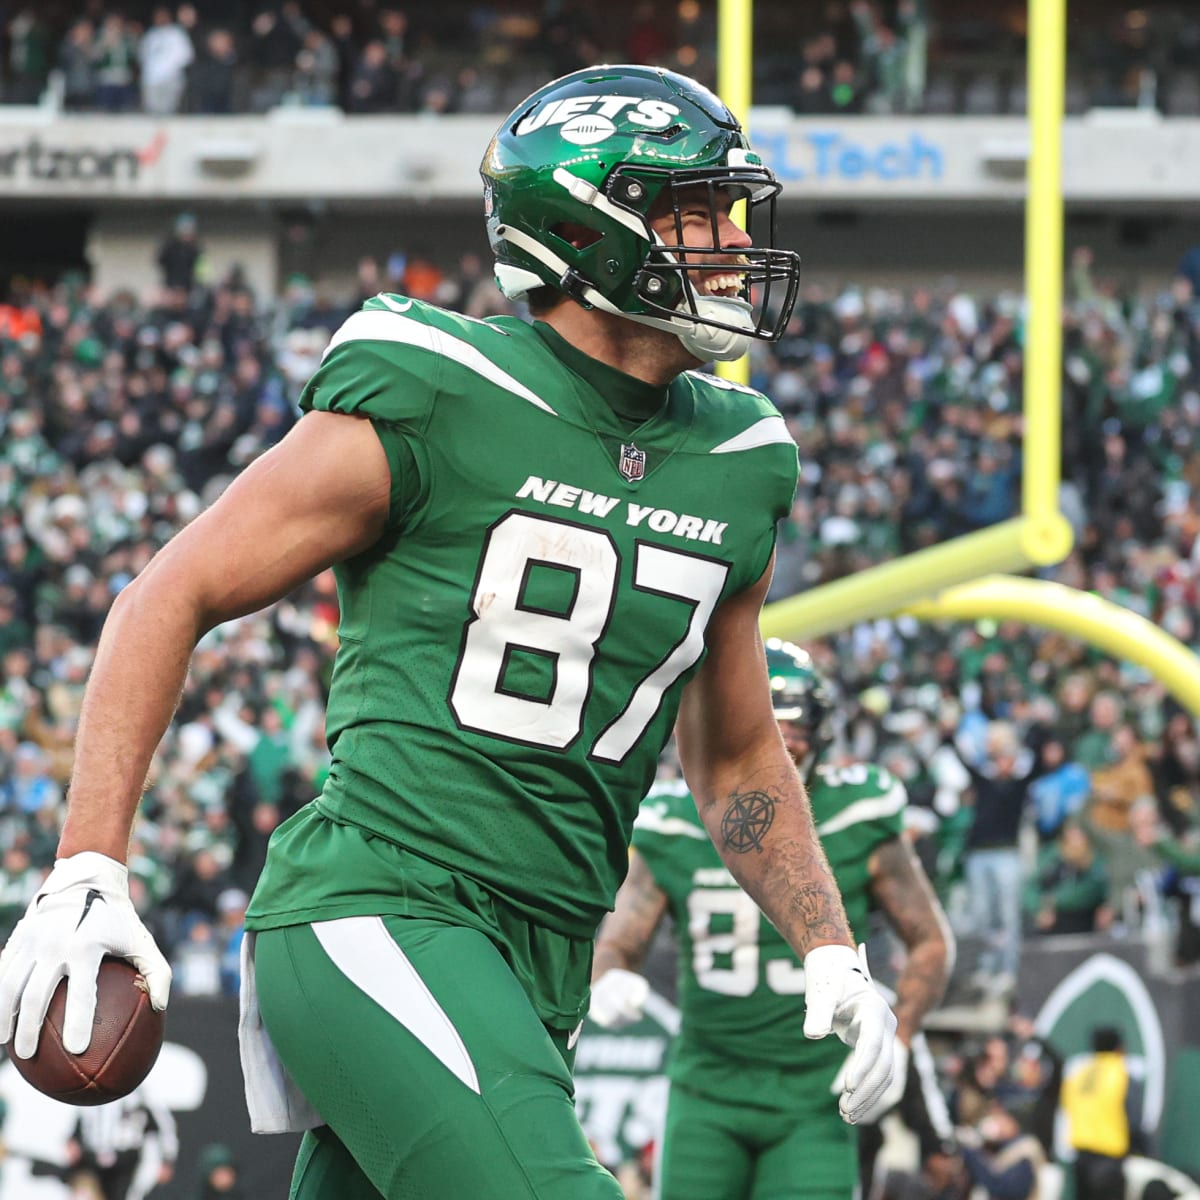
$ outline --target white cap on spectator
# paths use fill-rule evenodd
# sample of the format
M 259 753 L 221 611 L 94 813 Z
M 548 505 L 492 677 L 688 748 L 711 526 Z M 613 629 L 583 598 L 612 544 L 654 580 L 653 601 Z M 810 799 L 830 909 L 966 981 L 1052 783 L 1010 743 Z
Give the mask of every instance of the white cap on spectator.
M 238 888 L 227 888 L 217 896 L 217 907 L 219 912 L 223 914 L 246 909 L 248 903 L 248 896 L 244 891 Z
M 87 520 L 87 505 L 83 498 L 72 493 L 57 497 L 50 505 L 51 520 L 81 521 Z

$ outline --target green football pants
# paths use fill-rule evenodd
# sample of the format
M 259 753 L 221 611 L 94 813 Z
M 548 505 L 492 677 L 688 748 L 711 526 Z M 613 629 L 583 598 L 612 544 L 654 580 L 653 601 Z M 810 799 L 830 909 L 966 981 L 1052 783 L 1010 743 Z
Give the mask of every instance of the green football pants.
M 840 1119 L 833 1096 L 820 1112 L 798 1112 L 790 1105 L 771 1106 L 770 1099 L 778 1090 L 777 1072 L 763 1071 L 764 1106 L 728 1103 L 672 1084 L 658 1169 L 658 1200 L 853 1200 L 858 1182 L 854 1131 Z
M 291 1200 L 523 1200 L 621 1200 L 620 1186 L 596 1161 L 574 1113 L 568 1032 L 544 1027 L 495 944 L 478 931 L 431 920 L 400 917 L 353 917 L 257 933 L 255 963 L 262 1018 L 284 1066 L 328 1125 L 305 1136 L 292 1182 Z

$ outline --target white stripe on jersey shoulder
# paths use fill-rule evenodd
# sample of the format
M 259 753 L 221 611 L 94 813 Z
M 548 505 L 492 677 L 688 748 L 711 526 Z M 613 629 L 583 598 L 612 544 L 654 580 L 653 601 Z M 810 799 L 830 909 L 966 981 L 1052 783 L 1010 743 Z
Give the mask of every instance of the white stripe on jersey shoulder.
M 902 783 L 896 781 L 888 792 L 880 796 L 863 799 L 853 803 L 839 813 L 817 826 L 817 834 L 822 837 L 838 832 L 853 825 L 894 815 L 902 810 L 907 800 L 907 793 Z
M 712 448 L 709 453 L 714 454 L 731 453 L 773 444 L 795 444 L 793 439 L 782 416 L 768 416 L 762 418 L 740 433 Z
M 655 806 L 644 806 L 640 809 L 633 827 L 639 831 L 669 836 L 682 836 L 694 839 L 708 841 L 708 836 L 705 831 L 684 818 L 666 816 L 665 805 L 660 809 Z
M 361 916 L 312 923 L 312 929 L 329 958 L 347 979 L 416 1037 L 451 1073 L 476 1094 L 482 1094 L 477 1072 L 460 1034 L 403 951 L 388 933 L 381 917 Z
M 427 350 L 452 360 L 485 379 L 553 415 L 559 415 L 548 403 L 490 360 L 475 346 L 440 329 L 409 318 L 405 315 L 412 302 L 404 307 L 397 307 L 404 302 L 389 300 L 389 311 L 378 309 L 357 312 L 347 319 L 334 335 L 324 353 L 323 358 L 339 345 L 355 340 L 396 342 Z

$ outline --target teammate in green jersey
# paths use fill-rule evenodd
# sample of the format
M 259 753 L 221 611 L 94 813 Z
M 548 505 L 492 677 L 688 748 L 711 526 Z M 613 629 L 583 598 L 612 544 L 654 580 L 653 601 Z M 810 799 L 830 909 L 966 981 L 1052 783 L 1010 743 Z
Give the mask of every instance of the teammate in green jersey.
M 802 996 L 806 973 L 785 939 L 738 885 L 709 839 L 684 784 L 681 780 L 653 787 L 635 823 L 631 868 L 612 915 L 603 923 L 596 953 L 591 1017 L 612 1028 L 638 1017 L 648 988 L 637 972 L 662 917 L 670 912 L 678 937 L 681 1028 L 668 1069 L 671 1087 L 658 1169 L 658 1196 L 668 1200 L 848 1200 L 859 1177 L 853 1130 L 839 1119 L 831 1093 L 846 1053 L 835 1042 L 806 1040 Z M 924 1016 L 942 995 L 948 976 L 952 934 L 919 862 L 900 831 L 905 787 L 880 767 L 860 764 L 836 768 L 818 761 L 829 739 L 832 695 L 804 650 L 772 640 L 766 646 L 775 712 L 793 760 L 805 774 L 815 822 L 855 930 L 864 932 L 870 907 L 878 905 L 907 948 L 906 960 L 897 984 L 897 1061 L 892 1086 L 856 1114 L 859 1121 L 873 1121 L 900 1100 L 907 1077 L 907 1049 Z
M 677 715 L 683 763 L 703 818 L 730 867 L 807 964 L 811 1026 L 855 1046 L 841 1104 L 851 1114 L 872 1103 L 891 1079 L 893 1015 L 866 979 L 802 787 L 773 719 L 757 617 L 770 579 L 775 524 L 791 505 L 798 463 L 783 420 L 763 396 L 692 370 L 781 333 L 796 295 L 798 260 L 732 221 L 735 203 L 770 221 L 778 185 L 721 101 L 692 80 L 654 68 L 597 66 L 538 90 L 497 129 L 481 167 L 497 280 L 509 297 L 526 296 L 537 321 L 472 321 L 402 296 L 379 296 L 343 325 L 301 398 L 305 415 L 280 444 L 257 460 L 121 593 L 105 626 L 83 708 L 60 860 L 0 959 L 0 1037 L 28 1058 L 57 980 L 69 975 L 64 1041 L 75 1052 L 88 1045 L 97 965 L 105 952 L 136 962 L 157 1008 L 166 1004 L 170 970 L 129 904 L 123 856 L 150 759 L 170 720 L 196 639 L 216 624 L 271 603 L 331 564 L 340 586 L 340 644 L 327 711 L 333 765 L 320 797 L 277 830 L 247 916 L 240 1039 L 252 1125 L 261 1131 L 307 1129 L 292 1186 L 298 1200 L 420 1197 L 424 1200 L 612 1200 L 620 1193 L 590 1152 L 572 1109 L 572 1047 L 587 1003 L 594 932 L 623 878 L 634 819 Z

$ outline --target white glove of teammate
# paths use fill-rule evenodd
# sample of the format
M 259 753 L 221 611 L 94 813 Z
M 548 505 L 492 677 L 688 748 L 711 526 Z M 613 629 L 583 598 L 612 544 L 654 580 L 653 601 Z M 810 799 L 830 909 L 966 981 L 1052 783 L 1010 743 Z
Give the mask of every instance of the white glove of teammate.
M 855 1121 L 859 1124 L 876 1124 L 902 1100 L 906 1088 L 910 1050 L 898 1037 L 893 1042 L 893 1067 L 891 1081 L 874 1103 L 859 1111 Z M 840 1095 L 844 1089 L 849 1061 L 849 1056 L 832 1083 L 830 1090 L 832 1095 Z
M 803 1029 L 806 1037 L 816 1040 L 833 1033 L 853 1050 L 845 1065 L 839 1112 L 846 1123 L 857 1124 L 865 1113 L 872 1112 L 891 1082 L 894 1066 L 895 1015 L 871 983 L 864 946 L 856 950 L 842 945 L 823 945 L 809 951 L 804 958 L 806 1015 Z
M 645 977 L 625 969 L 615 968 L 607 971 L 592 984 L 588 1017 L 604 1029 L 619 1029 L 634 1023 L 642 1018 L 646 1001 L 649 994 L 649 984 Z
M 128 867 L 102 854 L 90 851 L 59 859 L 0 954 L 0 1043 L 7 1043 L 16 1030 L 14 1049 L 18 1058 L 29 1059 L 36 1051 L 42 1023 L 60 978 L 69 977 L 63 1029 L 63 1047 L 71 1054 L 84 1053 L 90 1041 L 96 1002 L 96 978 L 104 955 L 128 959 L 145 978 L 151 1005 L 161 1012 L 167 1004 L 171 979 L 170 967 L 136 913 L 128 893 Z

